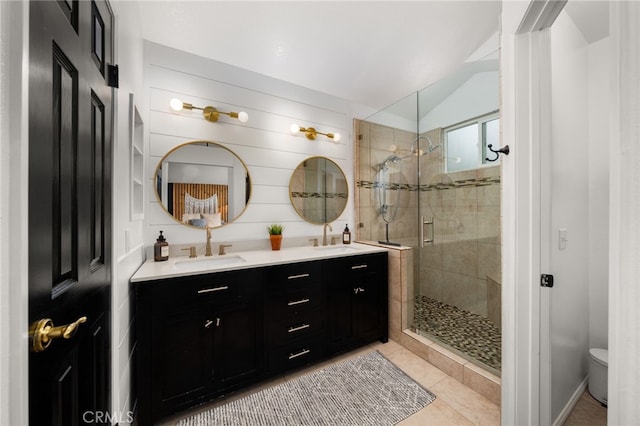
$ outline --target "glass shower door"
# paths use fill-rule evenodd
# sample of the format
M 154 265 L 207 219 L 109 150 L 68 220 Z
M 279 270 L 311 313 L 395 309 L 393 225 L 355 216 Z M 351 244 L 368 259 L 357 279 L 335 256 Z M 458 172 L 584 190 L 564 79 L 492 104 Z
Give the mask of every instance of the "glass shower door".
M 498 115 L 493 106 L 485 106 L 486 113 L 467 118 L 451 118 L 436 124 L 429 124 L 428 114 L 434 114 L 434 110 L 421 115 L 420 124 L 422 130 L 418 136 L 420 157 L 417 163 L 418 189 L 416 193 L 418 243 L 415 247 L 415 267 L 413 316 L 408 319 L 413 331 L 443 345 L 451 350 L 499 375 L 501 364 L 500 302 L 500 263 L 500 166 L 486 159 L 485 147 L 488 139 L 497 137 L 493 131 L 499 122 Z M 419 96 L 429 96 L 427 87 Z

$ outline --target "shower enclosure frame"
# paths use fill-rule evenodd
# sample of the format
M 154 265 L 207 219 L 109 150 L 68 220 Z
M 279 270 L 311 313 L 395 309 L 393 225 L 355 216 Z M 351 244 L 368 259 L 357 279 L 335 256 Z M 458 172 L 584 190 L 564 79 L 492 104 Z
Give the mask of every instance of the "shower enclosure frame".
M 429 94 L 430 87 L 417 92 L 366 119 L 358 124 L 358 186 L 360 191 L 358 210 L 359 219 L 358 238 L 383 243 L 389 240 L 412 248 L 413 270 L 409 288 L 404 291 L 402 303 L 403 328 L 406 333 L 420 332 L 416 325 L 416 296 L 425 296 L 469 313 L 475 319 L 487 320 L 499 329 L 501 318 L 500 162 L 483 165 L 481 156 L 477 155 L 480 162 L 475 168 L 445 174 L 446 147 L 444 137 L 444 129 L 478 118 L 499 113 L 497 58 L 481 65 L 464 65 L 460 75 L 451 75 L 454 82 L 470 81 L 487 93 L 487 85 L 494 88 L 495 98 L 470 102 L 453 109 L 449 104 L 447 117 L 420 108 L 441 108 L 432 98 L 442 94 L 440 88 Z M 382 165 L 392 163 L 407 175 L 407 183 L 397 188 L 405 196 L 396 219 L 391 224 L 385 224 L 373 195 L 379 180 L 376 176 Z M 500 364 L 486 365 L 434 336 L 423 334 L 428 339 L 441 343 L 453 352 L 499 376 Z M 492 340 L 492 358 L 501 356 L 500 337 Z M 391 237 L 382 236 L 388 226 Z

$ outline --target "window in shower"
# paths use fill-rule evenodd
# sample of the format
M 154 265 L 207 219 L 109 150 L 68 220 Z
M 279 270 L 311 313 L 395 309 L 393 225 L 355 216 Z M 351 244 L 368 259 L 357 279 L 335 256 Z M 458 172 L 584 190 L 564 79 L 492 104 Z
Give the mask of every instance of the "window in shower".
M 499 160 L 495 162 L 487 162 L 486 157 L 489 152 L 488 145 L 491 144 L 497 147 L 499 143 L 499 118 L 497 113 L 493 113 L 449 127 L 444 129 L 444 137 L 446 149 L 446 171 L 451 172 L 471 170 L 487 166 L 491 166 L 499 164 Z

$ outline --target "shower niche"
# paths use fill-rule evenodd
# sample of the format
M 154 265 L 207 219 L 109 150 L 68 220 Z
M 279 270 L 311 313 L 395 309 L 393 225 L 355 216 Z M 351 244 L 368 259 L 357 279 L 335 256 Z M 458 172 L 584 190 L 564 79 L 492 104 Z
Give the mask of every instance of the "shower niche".
M 500 161 L 488 161 L 485 157 L 494 157 L 487 145 L 500 146 L 498 48 L 478 60 L 465 62 L 455 73 L 356 123 L 358 137 L 356 177 L 356 211 L 358 223 L 358 239 L 378 242 L 392 246 L 402 245 L 413 249 L 413 286 L 404 292 L 403 309 L 405 332 L 419 334 L 444 346 L 452 351 L 498 375 L 501 369 L 500 298 L 501 277 L 500 210 Z

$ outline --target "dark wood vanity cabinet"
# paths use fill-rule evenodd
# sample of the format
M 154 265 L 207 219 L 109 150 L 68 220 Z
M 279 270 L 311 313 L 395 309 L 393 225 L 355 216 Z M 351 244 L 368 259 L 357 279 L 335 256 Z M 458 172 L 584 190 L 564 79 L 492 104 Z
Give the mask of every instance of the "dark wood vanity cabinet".
M 264 273 L 257 269 L 176 278 L 136 284 L 137 380 L 139 425 L 150 424 L 168 415 L 253 382 L 263 374 L 263 303 Z
M 325 290 L 326 298 L 326 349 L 330 355 L 370 343 L 377 340 L 384 342 L 388 341 L 388 304 L 387 253 L 376 253 L 374 254 L 333 259 L 327 261 L 325 266 L 326 280 Z
M 274 374 L 295 368 L 321 358 L 324 354 L 323 345 L 324 334 L 323 261 L 288 264 L 267 268 L 268 290 L 266 294 L 266 315 L 265 322 L 267 358 L 267 368 L 269 373 Z
M 387 252 L 303 262 L 134 283 L 136 352 L 137 425 L 151 425 L 163 418 L 261 380 L 324 359 L 328 356 L 378 340 L 387 342 Z

